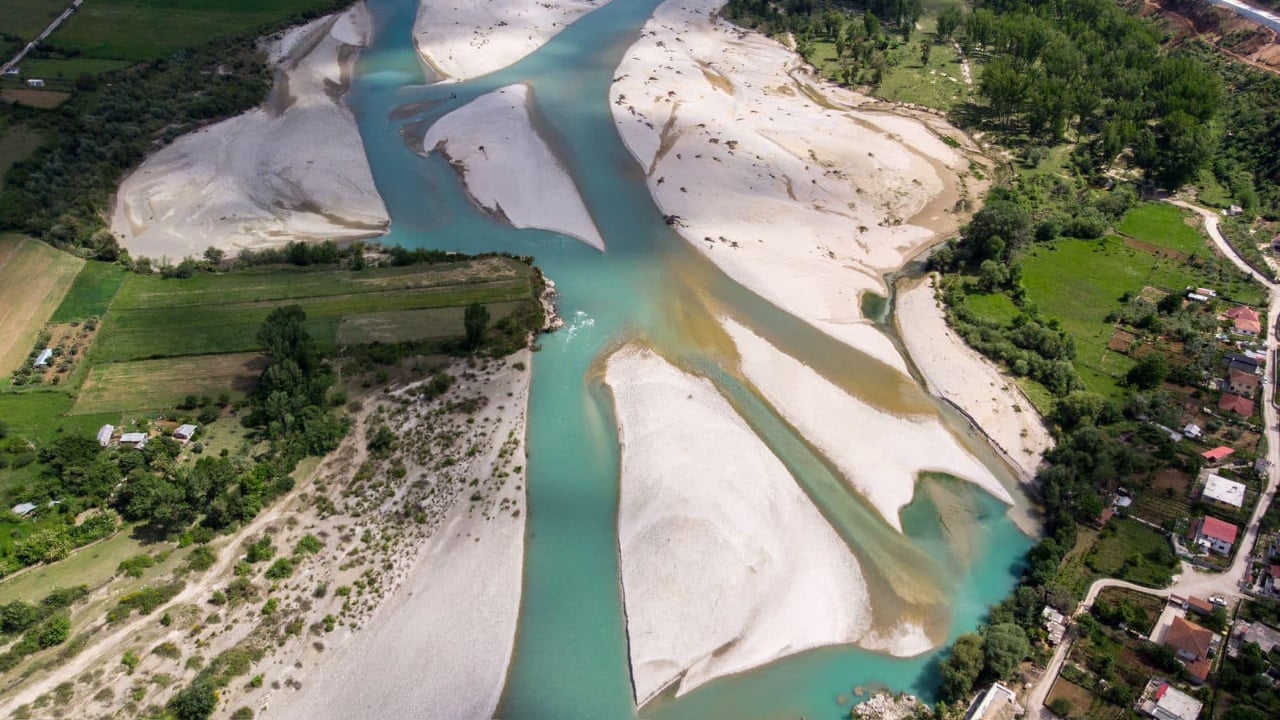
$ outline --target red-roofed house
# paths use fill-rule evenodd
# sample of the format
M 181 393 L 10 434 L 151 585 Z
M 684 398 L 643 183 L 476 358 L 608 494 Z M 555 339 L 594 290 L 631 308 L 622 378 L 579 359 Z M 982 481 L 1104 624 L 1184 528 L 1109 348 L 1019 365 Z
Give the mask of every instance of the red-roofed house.
M 1236 525 L 1219 520 L 1210 516 L 1206 516 L 1193 524 L 1191 536 L 1194 542 L 1205 550 L 1215 552 L 1222 555 L 1229 555 L 1238 535 L 1238 529 Z
M 1251 398 L 1257 390 L 1259 385 L 1259 377 L 1253 373 L 1247 373 L 1237 370 L 1230 370 L 1228 376 L 1226 383 L 1226 389 L 1233 393 Z
M 1224 393 L 1218 405 L 1219 409 L 1224 411 L 1233 412 L 1245 417 L 1251 416 L 1254 411 L 1254 403 L 1251 399 L 1230 393 Z
M 1243 335 L 1256 336 L 1260 334 L 1260 320 L 1258 314 L 1250 308 L 1245 306 L 1237 306 L 1230 309 L 1225 316 L 1228 319 L 1233 321 L 1235 331 Z
M 1183 661 L 1194 681 L 1202 684 L 1207 678 L 1211 664 L 1210 660 L 1216 652 L 1221 639 L 1216 633 L 1180 617 L 1175 617 L 1167 632 L 1164 643 L 1168 647 L 1175 651 L 1178 658 Z
M 1204 452 L 1201 456 L 1211 465 L 1216 465 L 1234 453 L 1234 449 L 1224 446 L 1220 446 Z

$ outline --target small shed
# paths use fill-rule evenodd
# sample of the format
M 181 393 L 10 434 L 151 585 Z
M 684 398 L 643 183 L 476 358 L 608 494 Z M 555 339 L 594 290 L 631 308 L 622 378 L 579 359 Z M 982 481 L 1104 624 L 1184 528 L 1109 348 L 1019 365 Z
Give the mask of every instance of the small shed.
M 1189 423 L 1184 427 L 1182 432 L 1184 436 L 1191 438 L 1199 438 L 1202 436 L 1203 432 L 1202 428 L 1196 423 Z
M 141 432 L 132 432 L 130 433 L 125 433 L 121 436 L 120 441 L 121 445 L 127 447 L 133 447 L 141 450 L 146 444 L 148 440 L 148 434 Z
M 178 440 L 184 441 L 188 441 L 193 437 L 199 426 L 192 424 L 184 424 L 173 431 L 173 437 Z
M 43 368 L 48 366 L 53 354 L 52 348 L 44 348 L 38 355 L 33 365 L 38 368 Z
M 14 514 L 20 517 L 26 517 L 32 514 L 37 508 L 37 507 L 34 503 L 26 502 L 14 506 L 11 510 Z
M 5 76 L 16 76 L 20 75 L 20 68 L 17 66 L 13 66 L 5 68 L 4 73 Z
M 111 438 L 114 432 L 114 425 L 107 424 L 102 426 L 97 433 L 97 441 L 101 447 L 106 447 L 110 444 Z
M 26 81 L 27 86 L 33 88 L 41 88 L 45 87 L 45 80 L 38 78 L 31 78 Z

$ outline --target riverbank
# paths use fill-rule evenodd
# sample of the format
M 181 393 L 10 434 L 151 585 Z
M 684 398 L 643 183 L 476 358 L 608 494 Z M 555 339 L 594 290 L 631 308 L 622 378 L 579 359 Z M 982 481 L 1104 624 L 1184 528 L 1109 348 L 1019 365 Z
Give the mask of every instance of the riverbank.
M 423 153 L 440 152 L 460 174 L 469 197 L 478 207 L 518 228 L 540 228 L 568 235 L 603 251 L 604 241 L 590 215 L 573 180 L 534 126 L 531 116 L 531 91 L 526 84 L 517 84 L 495 90 L 444 116 L 429 128 L 422 143 Z
M 264 106 L 183 136 L 152 155 L 119 186 L 110 227 L 133 257 L 176 260 L 202 254 L 210 245 L 235 255 L 240 250 L 279 246 L 291 241 L 347 240 L 380 236 L 389 226 L 389 215 L 376 189 L 354 117 L 343 101 L 355 57 L 371 37 L 371 23 L 363 2 L 346 11 L 286 31 L 266 43 L 269 61 L 276 71 L 275 86 Z
M 421 57 L 441 81 L 461 81 L 479 77 L 509 66 L 535 51 L 581 16 L 606 4 L 610 0 L 554 0 L 531 3 L 518 0 L 421 0 L 413 30 L 415 44 Z
M 883 276 L 957 227 L 961 218 L 952 210 L 968 192 L 970 158 L 955 148 L 972 146 L 966 138 L 937 118 L 898 116 L 888 105 L 812 78 L 794 52 L 761 34 L 744 31 L 714 17 L 720 0 L 670 0 L 659 7 L 619 67 L 610 93 L 613 118 L 629 150 L 645 171 L 650 192 L 684 237 L 739 283 L 832 336 L 905 373 L 905 363 L 890 341 L 860 311 L 862 294 L 889 295 Z
M 615 353 L 608 361 L 605 379 L 614 397 L 622 454 L 618 530 L 621 574 L 635 697 L 640 706 L 675 682 L 679 696 L 714 678 L 746 670 L 811 647 L 856 641 L 870 629 L 870 600 L 856 558 L 778 460 L 709 381 L 681 371 L 651 351 L 630 346 Z
M 1053 440 L 1040 416 L 1012 379 L 1001 372 L 998 367 L 967 345 L 947 323 L 943 308 L 935 295 L 934 279 L 930 277 L 910 285 L 900 285 L 896 296 L 894 317 L 900 337 L 931 393 L 946 400 L 964 412 L 1002 453 L 1024 482 L 1032 482 L 1045 451 L 1052 447 Z

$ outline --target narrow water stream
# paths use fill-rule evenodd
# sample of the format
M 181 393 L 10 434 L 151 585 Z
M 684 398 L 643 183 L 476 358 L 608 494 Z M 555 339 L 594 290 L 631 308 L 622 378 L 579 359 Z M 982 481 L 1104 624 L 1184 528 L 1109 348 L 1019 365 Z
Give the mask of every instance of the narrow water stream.
M 932 478 L 921 483 L 916 502 L 904 511 L 904 535 L 895 532 L 735 373 L 731 344 L 714 320 L 728 314 L 872 405 L 905 415 L 939 415 L 994 468 L 998 463 L 957 414 L 943 409 L 914 383 L 774 307 L 730 280 L 666 226 L 648 192 L 641 170 L 616 133 L 607 101 L 616 65 L 660 0 L 615 0 L 567 29 L 539 51 L 499 73 L 463 83 L 428 86 L 410 34 L 417 9 L 415 0 L 368 0 L 375 22 L 375 42 L 360 58 L 348 99 L 357 115 L 377 185 L 394 220 L 386 242 L 470 252 L 501 251 L 532 255 L 558 286 L 566 329 L 543 338 L 534 362 L 528 433 L 528 522 L 524 590 L 516 650 L 500 714 L 520 718 L 623 718 L 635 716 L 617 559 L 618 445 L 610 398 L 598 376 L 609 350 L 631 340 L 642 341 L 685 368 L 711 378 L 780 458 L 858 556 L 877 606 L 898 608 L 906 585 L 931 589 L 937 599 L 913 608 L 954 635 L 973 628 L 988 608 L 1012 589 L 1019 560 L 1032 542 L 1009 521 L 1005 506 L 965 483 Z M 440 157 L 423 158 L 410 148 L 433 121 L 489 91 L 520 81 L 532 87 L 538 124 L 576 182 L 609 248 L 605 254 L 556 233 L 508 228 L 473 208 L 452 169 Z M 849 711 L 836 700 L 862 685 L 928 694 L 937 677 L 935 656 L 900 660 L 850 647 L 831 647 L 794 655 L 754 671 L 710 683 L 680 699 L 660 698 L 638 712 L 649 718 L 843 717 Z

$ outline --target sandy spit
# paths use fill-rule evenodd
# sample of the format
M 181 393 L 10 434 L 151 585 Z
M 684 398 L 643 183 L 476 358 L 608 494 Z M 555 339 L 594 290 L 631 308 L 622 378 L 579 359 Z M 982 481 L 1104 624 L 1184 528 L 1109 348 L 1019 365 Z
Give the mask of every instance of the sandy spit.
M 610 0 L 541 0 L 535 3 L 524 0 L 421 0 L 413 31 L 419 54 L 441 80 L 461 81 L 479 77 L 509 66 L 535 51 L 580 17 L 606 4 Z
M 857 641 L 870 627 L 869 595 L 855 557 L 775 457 L 708 380 L 684 373 L 651 351 L 630 346 L 618 351 L 607 361 L 606 380 L 613 393 L 622 448 L 619 535 L 622 580 L 636 699 L 641 705 L 674 681 L 680 695 L 714 678 L 752 668 L 811 647 Z
M 573 180 L 547 144 L 534 128 L 530 114 L 531 93 L 527 85 L 515 84 L 493 91 L 444 116 L 427 131 L 422 146 L 426 152 L 441 151 L 461 173 L 471 199 L 487 212 L 504 218 L 517 228 L 542 228 L 573 237 L 604 251 L 604 241 L 590 215 Z
M 521 473 L 516 471 L 515 492 L 504 490 L 500 511 L 478 509 L 477 503 L 468 501 L 469 487 L 453 500 L 441 525 L 424 541 L 397 590 L 345 644 L 314 659 L 316 665 L 306 674 L 297 674 L 302 690 L 278 697 L 261 717 L 289 720 L 317 720 L 331 718 L 378 718 L 382 720 L 409 720 L 417 718 L 492 718 L 497 710 L 513 651 L 522 588 L 524 533 L 527 508 Z M 527 349 L 505 359 L 500 369 L 482 380 L 479 389 L 489 400 L 485 412 L 484 432 L 489 440 L 475 439 L 483 451 L 470 462 L 466 475 L 485 478 L 507 461 L 522 465 L 530 372 L 513 367 L 531 361 Z M 408 478 L 431 473 L 430 468 L 409 466 Z
M 341 14 L 328 16 L 285 32 L 268 43 L 267 53 L 276 70 L 276 85 L 268 102 L 263 106 L 181 137 L 154 154 L 124 180 L 118 192 L 111 227 L 133 256 L 176 259 L 198 255 L 211 245 L 233 254 L 241 249 L 277 246 L 292 240 L 351 239 L 381 235 L 389 225 L 389 216 L 374 183 L 354 117 L 342 101 L 355 51 L 371 38 L 370 20 L 362 2 Z
M 935 297 L 934 279 L 930 278 L 909 288 L 900 287 L 895 301 L 895 317 L 900 335 L 913 361 L 925 380 L 930 392 L 947 400 L 965 412 L 1007 458 L 1024 481 L 1031 482 L 1045 452 L 1052 446 L 1052 438 L 1037 412 L 1013 381 L 989 361 L 967 345 L 948 325 L 940 303 Z
M 1013 498 L 985 466 L 959 443 L 938 419 L 902 417 L 880 410 L 845 392 L 806 365 L 778 350 L 746 327 L 726 318 L 721 322 L 738 347 L 743 373 L 772 405 L 834 464 L 847 481 L 896 529 L 901 531 L 900 510 L 912 501 L 919 474 L 928 471 L 944 472 L 974 483 L 1005 503 L 1013 504 Z
M 884 104 L 810 78 L 793 51 L 759 34 L 746 32 L 713 17 L 723 0 L 670 0 L 659 7 L 616 71 L 611 93 L 611 110 L 624 141 L 647 174 L 650 189 L 665 214 L 680 216 L 680 233 L 737 281 L 829 334 L 905 372 L 904 362 L 889 340 L 860 315 L 861 293 L 888 294 L 882 276 L 937 239 L 935 229 L 955 225 L 946 199 L 956 192 L 958 174 L 967 171 L 968 159 L 938 139 L 934 132 L 950 132 L 916 119 L 875 111 Z

